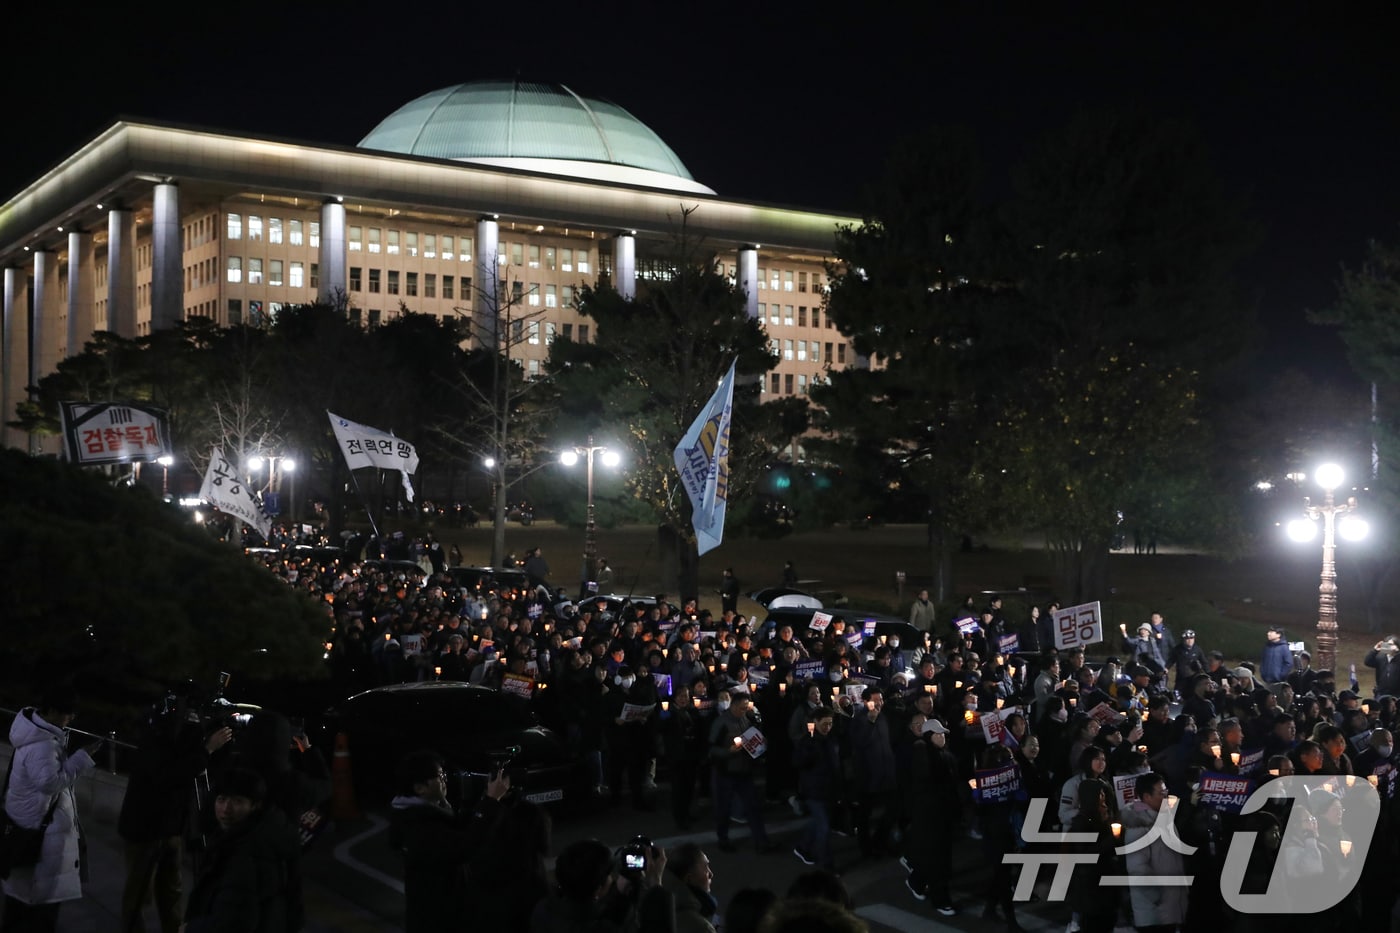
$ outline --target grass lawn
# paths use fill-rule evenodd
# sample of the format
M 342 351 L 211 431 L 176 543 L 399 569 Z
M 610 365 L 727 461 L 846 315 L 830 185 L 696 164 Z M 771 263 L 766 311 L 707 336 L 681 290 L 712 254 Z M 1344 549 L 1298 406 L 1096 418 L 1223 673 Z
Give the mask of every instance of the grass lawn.
M 1109 593 L 1098 594 L 1114 639 L 1119 621 L 1132 627 L 1154 610 L 1161 612 L 1175 632 L 1194 627 L 1204 650 L 1220 649 L 1231 659 L 1258 659 L 1268 624 L 1282 623 L 1289 641 L 1303 640 L 1313 650 L 1321 549 L 1281 541 L 1264 544 L 1255 554 L 1232 561 L 1164 548 L 1154 557 L 1117 553 L 1110 557 Z M 745 593 L 780 582 L 784 562 L 792 559 L 800 577 L 814 589 L 840 591 L 858 608 L 906 613 L 914 594 L 908 586 L 899 598 L 894 587 L 895 571 L 926 576 L 930 562 L 923 525 L 891 525 L 862 530 L 840 527 L 773 540 L 733 538 L 701 559 L 701 604 L 719 613 L 717 590 L 723 568 L 732 565 Z M 1036 542 L 991 541 L 987 549 L 959 555 L 954 568 L 959 598 L 985 590 L 1017 589 L 1029 578 L 1053 579 L 1050 557 Z M 654 528 L 640 526 L 599 530 L 599 549 L 616 570 L 616 591 L 650 595 L 675 589 L 660 580 Z M 530 527 L 508 526 L 507 549 L 518 554 L 535 544 L 543 548 L 556 584 L 574 590 L 581 565 L 582 531 L 542 521 Z M 1377 637 L 1365 632 L 1364 608 L 1347 600 L 1357 585 L 1343 544 L 1338 551 L 1339 668 L 1360 662 Z M 445 546 L 457 543 L 467 564 L 489 563 L 491 528 L 484 524 L 475 529 L 435 529 Z M 1400 594 L 1393 588 L 1382 597 L 1387 609 L 1400 604 Z M 1007 598 L 1008 618 L 1019 619 L 1024 608 Z M 1361 685 L 1368 690 L 1374 682 L 1368 671 L 1359 670 Z M 740 612 L 758 612 L 759 606 L 741 599 Z

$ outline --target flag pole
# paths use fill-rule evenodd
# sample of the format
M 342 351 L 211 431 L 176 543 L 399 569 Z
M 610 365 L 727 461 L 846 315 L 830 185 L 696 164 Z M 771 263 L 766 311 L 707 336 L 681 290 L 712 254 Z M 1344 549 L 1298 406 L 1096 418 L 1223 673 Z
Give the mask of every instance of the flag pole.
M 360 498 L 375 537 L 379 542 L 382 548 L 382 540 L 371 510 L 359 486 L 354 469 L 348 469 L 357 495 Z

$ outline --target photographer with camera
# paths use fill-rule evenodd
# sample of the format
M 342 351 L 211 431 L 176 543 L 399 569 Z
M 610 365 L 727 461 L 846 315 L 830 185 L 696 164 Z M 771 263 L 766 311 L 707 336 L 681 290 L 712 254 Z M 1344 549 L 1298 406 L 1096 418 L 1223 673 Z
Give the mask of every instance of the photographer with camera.
M 447 801 L 447 777 L 441 757 L 425 749 L 406 756 L 398 766 L 400 794 L 392 799 L 391 844 L 405 855 L 405 933 L 455 933 L 466 923 L 466 866 L 484 842 L 496 820 L 501 801 L 510 789 L 510 780 L 503 767 L 496 770 L 475 810 L 464 820 Z
M 665 851 L 644 837 L 637 837 L 614 856 L 603 843 L 593 839 L 581 840 L 566 847 L 556 859 L 554 891 L 536 907 L 529 929 L 531 933 L 676 933 L 676 909 L 673 895 L 662 884 L 667 858 Z
M 121 932 L 134 933 L 144 930 L 143 907 L 153 900 L 162 933 L 176 933 L 180 925 L 183 890 L 181 870 L 185 838 L 191 829 L 195 781 L 209 766 L 211 757 L 233 739 L 233 728 L 223 723 L 202 724 L 194 696 L 169 694 L 152 712 L 134 758 L 118 821 L 118 832 L 124 843 L 127 877 L 122 899 Z

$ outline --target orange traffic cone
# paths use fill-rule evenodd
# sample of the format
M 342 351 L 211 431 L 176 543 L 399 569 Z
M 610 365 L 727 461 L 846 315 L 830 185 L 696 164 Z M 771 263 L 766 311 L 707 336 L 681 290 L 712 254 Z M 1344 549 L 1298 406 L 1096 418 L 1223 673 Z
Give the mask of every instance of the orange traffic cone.
M 335 741 L 331 774 L 333 789 L 331 805 L 331 817 L 337 820 L 356 819 L 361 818 L 361 813 L 356 802 L 347 735 L 342 732 L 337 734 Z

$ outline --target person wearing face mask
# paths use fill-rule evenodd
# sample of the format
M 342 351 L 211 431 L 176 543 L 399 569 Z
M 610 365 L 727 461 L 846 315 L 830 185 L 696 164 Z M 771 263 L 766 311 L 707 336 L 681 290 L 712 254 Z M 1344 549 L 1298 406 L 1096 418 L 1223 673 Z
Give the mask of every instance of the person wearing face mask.
M 645 777 L 650 735 L 649 721 L 655 714 L 655 709 L 643 719 L 632 715 L 629 706 L 651 706 L 643 690 L 639 689 L 637 678 L 629 666 L 620 666 L 612 679 L 613 687 L 607 695 L 609 719 L 605 734 L 607 770 L 612 802 L 615 806 L 621 802 L 622 782 L 625 773 L 634 809 L 646 811 L 655 808 L 645 794 Z
M 1395 770 L 1393 760 L 1394 750 L 1393 734 L 1385 728 L 1376 728 L 1371 732 L 1367 745 L 1356 757 L 1353 763 L 1354 773 L 1359 777 L 1365 778 L 1375 774 L 1385 779 L 1377 782 L 1383 799 L 1387 796 L 1390 780 Z
M 708 746 L 711 764 L 716 833 L 721 851 L 732 852 L 736 848 L 729 838 L 730 822 L 736 799 L 750 829 L 759 852 L 768 852 L 773 850 L 764 825 L 760 799 L 754 782 L 756 761 L 743 746 L 743 736 L 751 726 L 748 715 L 752 703 L 747 695 L 739 694 L 719 702 L 720 711 L 710 729 Z
M 901 640 L 897 633 L 889 637 L 887 644 L 889 651 L 889 656 L 887 660 L 889 674 L 893 676 L 912 672 L 910 661 L 901 647 Z

